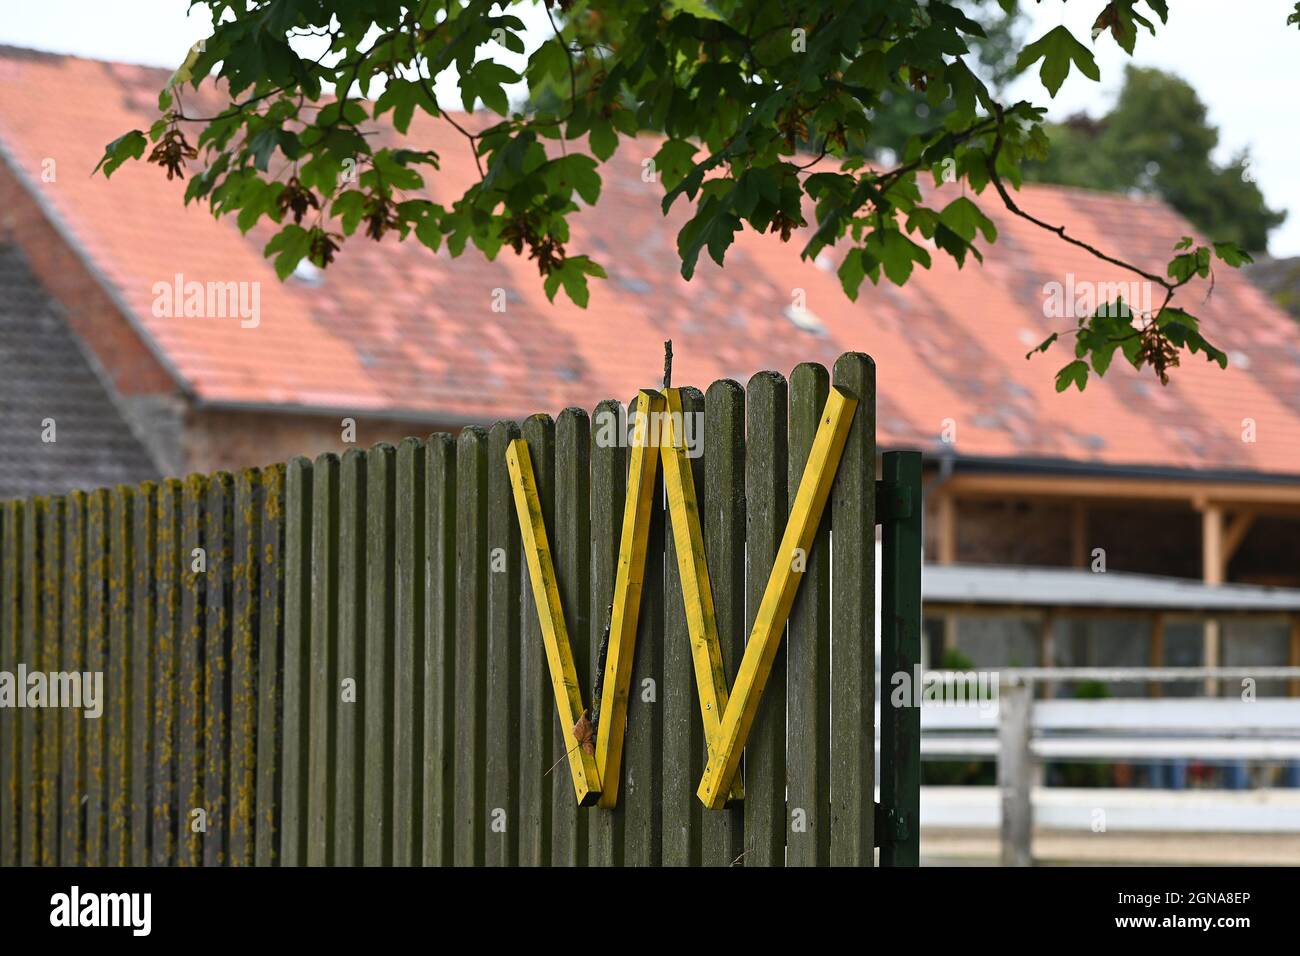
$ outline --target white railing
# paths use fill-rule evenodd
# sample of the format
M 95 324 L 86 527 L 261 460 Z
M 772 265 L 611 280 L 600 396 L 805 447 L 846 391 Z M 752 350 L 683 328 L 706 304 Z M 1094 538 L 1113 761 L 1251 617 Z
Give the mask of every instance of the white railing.
M 1239 791 L 1136 791 L 1100 789 L 1085 796 L 1036 786 L 1042 760 L 1300 760 L 1300 698 L 1210 698 L 1063 700 L 1034 700 L 1035 683 L 1085 680 L 1158 682 L 1200 680 L 1271 680 L 1300 678 L 1300 668 L 1018 669 L 999 672 L 997 700 L 962 704 L 923 703 L 921 717 L 923 758 L 997 759 L 998 788 L 923 788 L 922 826 L 1000 827 L 1003 865 L 1028 865 L 1032 860 L 1032 834 L 1036 813 L 1041 826 L 1088 827 L 1096 806 L 1111 806 L 1106 826 L 1131 830 L 1251 832 L 1300 832 L 1300 791 L 1276 791 L 1272 800 Z M 1090 804 L 1090 814 L 1080 813 L 1079 801 Z

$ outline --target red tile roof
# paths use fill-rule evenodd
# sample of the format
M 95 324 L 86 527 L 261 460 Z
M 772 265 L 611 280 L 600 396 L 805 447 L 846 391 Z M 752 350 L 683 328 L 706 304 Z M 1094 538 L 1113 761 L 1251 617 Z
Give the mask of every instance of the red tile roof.
M 151 121 L 166 71 L 0 48 L 0 155 L 20 170 L 109 282 L 188 389 L 205 403 L 297 406 L 419 416 L 438 421 L 485 421 L 622 396 L 659 379 L 663 338 L 674 339 L 674 381 L 700 383 L 813 360 L 828 364 L 844 350 L 865 350 L 877 361 L 881 444 L 937 448 L 946 418 L 956 422 L 956 453 L 965 456 L 1061 459 L 1102 464 L 1300 474 L 1300 327 L 1234 270 L 1218 269 L 1215 287 L 1183 290 L 1211 340 L 1235 356 L 1227 372 L 1192 356 L 1166 387 L 1120 363 L 1084 392 L 1054 393 L 1053 372 L 1069 358 L 1063 348 L 1026 362 L 1024 352 L 1064 323 L 1043 317 L 1043 285 L 1053 280 L 1128 281 L 1132 277 L 1001 211 L 990 193 L 983 204 L 1001 233 L 984 262 L 960 270 L 942 253 L 904 288 L 866 283 L 856 304 L 844 297 L 831 264 L 800 261 L 797 242 L 744 233 L 728 253 L 725 271 L 704 258 L 692 282 L 680 280 L 674 242 L 686 204 L 679 202 L 665 222 L 658 209 L 663 188 L 642 181 L 642 161 L 658 148 L 650 138 L 624 143 L 605 168 L 601 205 L 577 216 L 569 246 L 605 264 L 611 278 L 594 282 L 589 309 L 546 301 L 534 264 L 507 251 L 491 264 L 472 250 L 457 260 L 415 244 L 352 238 L 318 284 L 278 280 L 260 251 L 271 231 L 261 227 L 242 237 L 233 223 L 181 202 L 183 187 L 144 163 L 127 164 L 110 181 L 88 175 L 108 140 Z M 1160 202 L 1072 189 L 1026 186 L 1021 206 L 1122 257 L 1159 269 L 1189 225 Z M 180 272 L 188 280 L 261 282 L 261 324 L 245 330 L 234 320 L 154 317 L 152 287 Z M 436 198 L 449 202 L 474 176 L 469 148 L 447 124 L 425 117 L 412 127 L 412 139 L 441 153 L 443 168 L 431 184 Z M 801 289 L 822 330 L 801 330 L 787 315 L 794 289 Z M 491 311 L 492 289 L 507 289 L 507 311 Z M 57 160 L 57 181 L 40 179 L 45 158 Z M 1256 421 L 1257 442 L 1241 441 L 1245 418 Z

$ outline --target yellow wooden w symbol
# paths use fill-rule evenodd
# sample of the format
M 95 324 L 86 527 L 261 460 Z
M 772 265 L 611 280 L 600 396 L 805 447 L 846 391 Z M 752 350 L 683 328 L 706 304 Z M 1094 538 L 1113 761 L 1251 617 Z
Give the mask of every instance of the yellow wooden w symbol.
M 839 389 L 831 389 L 730 696 L 727 689 L 690 462 L 681 429 L 682 407 L 679 389 L 667 389 L 661 394 L 643 391 L 638 396 L 608 648 L 594 753 L 575 744 L 567 754 L 578 803 L 613 807 L 617 801 L 627 709 L 656 472 L 661 453 L 708 757 L 697 795 L 706 806 L 716 809 L 744 796 L 736 775 L 745 743 L 773 663 L 840 460 L 857 402 Z M 529 570 L 561 726 L 574 727 L 585 713 L 527 443 L 515 439 L 506 452 Z

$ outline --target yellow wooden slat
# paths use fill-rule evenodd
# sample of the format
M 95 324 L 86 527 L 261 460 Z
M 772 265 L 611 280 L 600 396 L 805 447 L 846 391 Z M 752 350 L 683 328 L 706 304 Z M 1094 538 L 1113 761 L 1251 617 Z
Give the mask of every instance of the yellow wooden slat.
M 697 794 L 706 806 L 716 809 L 724 806 L 739 764 L 747 737 L 784 632 L 784 628 L 803 573 L 794 569 L 796 555 L 804 554 L 803 568 L 826 503 L 858 401 L 833 388 L 827 401 L 756 618 L 739 667 L 735 687 L 723 713 L 717 746 L 710 746 L 709 760 Z
M 670 511 L 681 585 L 706 743 L 711 757 L 718 745 L 722 717 L 727 705 L 728 695 L 708 568 L 691 464 L 685 445 L 682 402 L 679 388 L 671 388 L 664 391 L 667 409 L 663 419 L 661 440 L 666 492 Z M 734 802 L 743 799 L 743 782 L 738 776 L 733 778 L 729 799 Z
M 650 428 L 655 416 L 663 407 L 663 399 L 657 394 L 641 390 L 634 415 L 634 429 L 610 625 L 597 732 L 596 761 L 602 787 L 598 806 L 609 808 L 616 806 L 619 791 L 629 689 L 634 660 L 639 611 L 644 578 L 655 481 L 659 458 L 658 440 Z
M 521 529 L 523 551 L 526 557 L 560 721 L 570 744 L 567 755 L 578 803 L 585 806 L 595 802 L 600 792 L 600 777 L 594 754 L 588 754 L 573 738 L 571 730 L 584 712 L 575 664 L 561 604 L 559 591 L 527 442 L 516 438 L 508 445 L 506 457 Z

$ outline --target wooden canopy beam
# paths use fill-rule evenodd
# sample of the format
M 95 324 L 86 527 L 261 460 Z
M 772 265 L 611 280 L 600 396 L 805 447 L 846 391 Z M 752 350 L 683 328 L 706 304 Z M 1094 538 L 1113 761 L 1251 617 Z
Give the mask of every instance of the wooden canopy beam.
M 1146 501 L 1161 500 L 1179 503 L 1210 502 L 1233 509 L 1247 507 L 1254 511 L 1275 510 L 1290 512 L 1300 510 L 1300 483 L 1233 482 L 1110 477 L 1102 475 L 1091 477 L 1072 475 L 1032 475 L 1012 473 L 958 473 L 947 478 L 945 489 L 948 493 L 963 496 L 1013 496 L 1084 500 L 1127 500 Z

